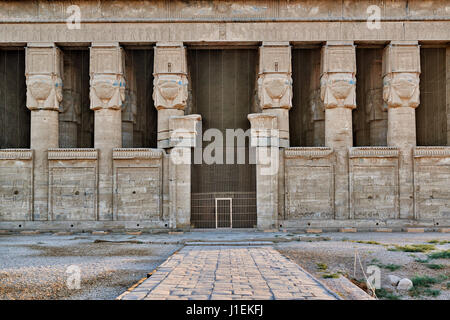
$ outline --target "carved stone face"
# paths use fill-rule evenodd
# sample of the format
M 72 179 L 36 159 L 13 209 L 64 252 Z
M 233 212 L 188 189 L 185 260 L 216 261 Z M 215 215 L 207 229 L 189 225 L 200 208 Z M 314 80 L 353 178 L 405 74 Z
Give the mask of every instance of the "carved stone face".
M 285 93 L 288 87 L 289 83 L 287 83 L 287 81 L 285 77 L 271 77 L 269 78 L 265 78 L 263 84 L 264 87 L 271 99 L 280 99 Z
M 42 101 L 46 100 L 49 96 L 54 86 L 54 84 L 51 78 L 47 76 L 35 76 L 29 80 L 27 84 L 27 87 L 34 99 L 38 101 Z
M 177 96 L 179 92 L 181 85 L 180 83 L 173 79 L 161 79 L 158 83 L 158 89 L 160 93 L 165 99 L 170 100 L 174 100 Z
M 175 74 L 163 74 L 155 76 L 154 83 L 155 89 L 153 95 L 155 103 L 156 108 L 180 108 L 184 109 L 186 105 L 187 98 L 188 94 L 187 89 L 187 81 L 185 75 Z
M 321 98 L 323 101 L 325 106 L 329 108 L 340 107 L 349 107 L 354 108 L 356 104 L 355 99 L 355 87 L 356 81 L 354 75 L 351 73 L 333 73 L 329 74 L 324 74 L 321 80 Z
M 94 90 L 98 98 L 102 100 L 108 100 L 112 98 L 116 89 L 113 85 L 113 83 L 110 79 L 100 78 L 93 81 L 92 87 Z
M 258 89 L 261 106 L 263 109 L 272 108 L 291 108 L 292 86 L 292 82 L 290 76 L 287 74 L 266 74 L 261 76 L 258 80 Z
M 387 104 L 391 107 L 403 107 L 401 106 L 417 107 L 419 104 L 419 75 L 415 73 L 394 73 L 386 76 L 384 80 L 383 97 Z
M 412 97 L 417 87 L 418 83 L 417 79 L 411 75 L 406 75 L 406 74 L 399 77 L 394 77 L 391 84 L 393 89 L 394 89 L 400 98 L 404 99 L 408 99 Z

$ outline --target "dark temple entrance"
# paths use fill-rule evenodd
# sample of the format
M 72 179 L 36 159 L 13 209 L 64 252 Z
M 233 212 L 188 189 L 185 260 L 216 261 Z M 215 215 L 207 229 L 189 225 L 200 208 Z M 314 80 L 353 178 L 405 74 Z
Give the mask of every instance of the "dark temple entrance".
M 226 149 L 226 129 L 242 129 L 246 131 L 250 126 L 247 116 L 251 112 L 254 104 L 257 51 L 252 49 L 229 49 L 225 50 L 199 49 L 191 49 L 189 53 L 189 61 L 193 100 L 191 113 L 201 114 L 202 120 L 203 134 L 206 130 L 214 128 L 220 130 L 223 136 L 223 164 L 206 164 L 203 159 L 202 164 L 193 164 L 191 174 L 191 224 L 193 228 L 252 228 L 256 226 L 256 168 L 254 164 L 249 164 L 249 139 L 245 138 L 245 148 L 237 148 L 237 139 L 234 137 L 234 147 Z M 233 164 L 226 164 L 227 152 L 234 152 L 234 159 Z M 238 164 L 237 158 L 238 151 L 245 154 L 245 164 Z M 203 148 L 212 142 L 204 141 Z

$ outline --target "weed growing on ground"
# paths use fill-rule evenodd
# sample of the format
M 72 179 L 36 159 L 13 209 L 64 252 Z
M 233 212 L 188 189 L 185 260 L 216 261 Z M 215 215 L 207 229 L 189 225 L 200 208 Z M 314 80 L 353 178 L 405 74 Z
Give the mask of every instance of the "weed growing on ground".
M 430 240 L 432 241 L 428 241 L 428 243 L 435 244 L 443 245 L 448 244 L 450 243 L 450 241 L 446 240 Z
M 375 295 L 376 293 L 377 298 L 381 299 L 394 300 L 400 300 L 400 297 L 396 295 L 391 291 L 384 288 L 380 288 L 375 290 Z
M 444 269 L 446 266 L 442 264 L 426 264 L 426 266 L 430 269 L 436 270 L 440 269 Z
M 441 283 L 442 282 L 448 279 L 448 276 L 444 275 L 440 275 L 436 277 L 424 276 L 416 276 L 411 279 L 413 283 L 414 287 L 429 287 L 433 284 Z
M 322 275 L 322 278 L 329 279 L 334 278 L 338 278 L 340 277 L 339 274 L 335 273 L 331 274 L 326 274 Z
M 391 251 L 395 251 L 412 252 L 426 252 L 434 250 L 436 250 L 436 249 L 435 245 L 431 244 L 413 244 L 409 245 L 405 245 L 403 246 L 395 245 L 394 248 L 390 248 L 387 250 Z
M 444 250 L 446 251 L 441 251 L 429 254 L 428 255 L 429 258 L 432 259 L 450 259 L 450 250 Z
M 320 270 L 324 271 L 328 269 L 328 268 L 327 264 L 323 263 L 317 263 L 317 268 Z

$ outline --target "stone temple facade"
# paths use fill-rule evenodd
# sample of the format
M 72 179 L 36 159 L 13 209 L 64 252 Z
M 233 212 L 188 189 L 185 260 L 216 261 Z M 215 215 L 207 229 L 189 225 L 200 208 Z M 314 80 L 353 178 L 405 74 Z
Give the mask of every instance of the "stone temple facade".
M 116 1 L 52 1 L 37 0 L 31 1 L 0 1 L 0 230 L 165 230 L 203 228 L 325 229 L 354 228 L 361 230 L 420 228 L 435 229 L 450 227 L 450 2 L 441 0 L 308 1 L 304 0 Z M 208 147 L 207 131 L 213 129 L 225 135 L 226 129 L 250 129 L 245 148 L 225 145 L 219 151 L 239 150 L 248 156 L 250 147 L 256 156 L 253 164 L 197 163 L 191 160 Z M 267 156 L 276 162 L 276 170 L 268 170 Z

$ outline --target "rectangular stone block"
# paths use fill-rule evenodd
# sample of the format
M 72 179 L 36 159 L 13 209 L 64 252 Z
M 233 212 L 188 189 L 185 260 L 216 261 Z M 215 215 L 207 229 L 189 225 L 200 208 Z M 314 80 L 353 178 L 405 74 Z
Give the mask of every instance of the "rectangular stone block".
M 444 233 L 450 233 L 450 228 L 441 228 L 440 227 L 439 232 Z
M 114 220 L 128 221 L 151 220 L 162 220 L 162 163 L 163 151 L 158 149 L 134 149 L 114 149 L 113 154 L 114 210 Z
M 304 148 L 287 148 L 284 153 L 285 161 L 285 204 L 287 215 L 287 219 L 293 220 L 300 219 L 332 219 L 334 216 L 334 159 L 332 150 L 330 148 L 312 147 L 306 147 Z
M 349 154 L 349 169 L 351 217 L 355 219 L 395 219 L 399 214 L 399 187 L 398 156 L 399 152 L 397 148 L 389 147 L 358 147 L 356 148 L 351 148 Z
M 392 232 L 392 229 L 388 228 L 377 228 L 373 230 L 376 232 Z
M 404 231 L 408 233 L 424 233 L 425 231 L 425 229 L 423 228 L 405 228 Z
M 450 219 L 450 190 L 449 186 L 450 176 L 450 147 L 416 147 L 413 154 L 414 166 L 414 184 L 415 218 L 419 220 L 446 219 Z
M 322 233 L 322 229 L 308 228 L 310 229 L 306 229 L 306 233 Z
M 59 221 L 72 221 L 97 220 L 98 179 L 97 164 L 97 150 L 93 149 L 49 149 L 48 153 L 49 167 L 49 219 Z
M 357 231 L 357 229 L 355 228 L 341 228 L 340 227 L 339 232 L 344 233 L 356 233 Z
M 25 149 L 2 149 L 0 152 L 0 221 L 21 221 L 32 220 L 33 206 L 33 150 Z

